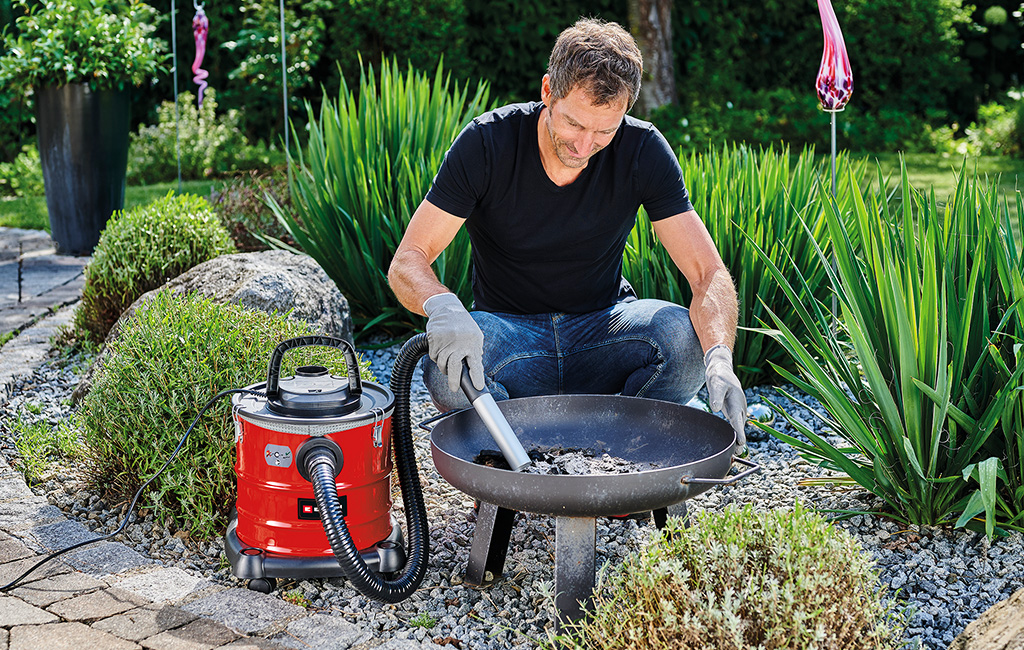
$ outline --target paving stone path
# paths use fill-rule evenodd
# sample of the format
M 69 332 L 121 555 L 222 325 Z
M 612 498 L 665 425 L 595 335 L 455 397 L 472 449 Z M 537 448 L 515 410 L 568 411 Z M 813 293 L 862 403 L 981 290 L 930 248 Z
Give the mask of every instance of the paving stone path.
M 67 553 L 35 570 L 20 586 L 0 595 L 0 650 L 211 650 L 215 648 L 262 650 L 290 648 L 327 650 L 422 650 L 438 646 L 405 639 L 377 640 L 359 626 L 328 614 L 315 613 L 272 596 L 245 589 L 221 586 L 177 568 L 166 567 L 117 542 L 104 541 Z M 46 357 L 53 334 L 72 317 L 70 305 L 80 298 L 83 268 L 88 259 L 55 255 L 47 233 L 0 227 L 0 337 L 12 332 L 16 335 L 0 348 L 0 404 L 8 398 L 18 378 L 28 376 Z M 0 586 L 9 583 L 46 554 L 79 542 L 100 537 L 31 491 L 20 474 L 0 456 Z M 21 302 L 18 297 L 18 260 L 21 256 Z

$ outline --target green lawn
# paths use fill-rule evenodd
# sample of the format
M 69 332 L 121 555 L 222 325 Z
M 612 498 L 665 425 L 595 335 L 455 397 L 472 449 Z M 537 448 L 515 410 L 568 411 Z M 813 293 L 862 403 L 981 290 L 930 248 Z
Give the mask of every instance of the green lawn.
M 934 154 L 905 154 L 908 176 L 911 183 L 918 191 L 934 187 L 937 200 L 942 201 L 955 191 L 957 176 L 965 166 L 963 157 Z M 966 171 L 969 175 L 977 171 L 979 178 L 987 178 L 998 182 L 999 191 L 1004 195 L 1012 217 L 1017 218 L 1015 193 L 1018 188 L 1024 189 L 1024 160 L 1000 156 L 985 156 L 966 159 Z M 874 154 L 867 157 L 872 161 L 877 161 L 884 174 L 891 174 L 893 182 L 898 182 L 900 175 L 899 155 L 895 154 Z
M 49 224 L 45 197 L 31 197 L 9 200 L 0 200 L 0 226 L 30 229 L 41 229 L 49 231 Z M 177 182 L 172 182 L 143 186 L 126 188 L 125 209 L 150 202 L 165 195 L 170 191 L 177 191 Z M 213 186 L 218 181 L 207 181 L 190 181 L 182 183 L 182 192 L 208 197 Z

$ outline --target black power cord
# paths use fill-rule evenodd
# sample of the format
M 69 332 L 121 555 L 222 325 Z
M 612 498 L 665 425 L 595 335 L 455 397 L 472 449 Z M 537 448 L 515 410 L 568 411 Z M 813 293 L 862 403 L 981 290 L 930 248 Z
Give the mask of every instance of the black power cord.
M 1 587 L 0 592 L 5 592 L 17 585 L 25 578 L 42 565 L 66 553 L 88 545 L 111 539 L 121 533 L 128 524 L 137 503 L 145 488 L 161 474 L 170 465 L 181 449 L 201 417 L 221 398 L 227 395 L 238 393 L 252 394 L 261 397 L 266 397 L 265 393 L 248 389 L 228 389 L 219 393 L 209 400 L 190 425 L 162 467 L 141 486 L 135 494 L 126 514 L 119 527 L 113 532 L 101 537 L 77 543 L 64 549 L 56 551 L 45 557 L 12 581 Z

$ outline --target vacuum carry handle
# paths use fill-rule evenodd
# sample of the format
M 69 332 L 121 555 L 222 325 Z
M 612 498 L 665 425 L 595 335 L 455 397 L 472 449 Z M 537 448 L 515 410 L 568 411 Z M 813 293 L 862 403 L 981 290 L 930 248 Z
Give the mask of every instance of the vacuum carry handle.
M 488 389 L 478 390 L 474 386 L 470 377 L 468 366 L 464 362 L 460 382 L 462 389 L 492 436 L 497 443 L 504 457 L 509 464 L 513 471 L 521 471 L 532 463 L 522 444 L 498 407 L 493 397 Z
M 284 355 L 287 351 L 303 347 L 320 346 L 330 347 L 342 350 L 346 362 L 349 387 L 349 395 L 358 397 L 362 392 L 361 379 L 359 373 L 358 361 L 353 346 L 343 339 L 327 336 L 302 336 L 283 341 L 271 353 L 268 369 L 267 381 L 265 390 L 268 400 L 277 399 L 279 395 L 280 368 Z

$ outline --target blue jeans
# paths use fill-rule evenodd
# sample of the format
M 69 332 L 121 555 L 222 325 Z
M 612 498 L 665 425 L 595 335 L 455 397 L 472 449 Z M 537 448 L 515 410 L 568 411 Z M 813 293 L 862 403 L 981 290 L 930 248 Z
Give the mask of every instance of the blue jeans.
M 582 314 L 557 313 L 526 315 L 475 311 L 471 313 L 484 335 L 483 362 L 488 390 L 498 399 L 557 394 L 618 394 L 651 398 L 684 404 L 690 401 L 704 383 L 703 350 L 694 330 L 687 309 L 661 300 L 645 299 L 618 303 L 608 309 Z M 423 359 L 424 381 L 436 406 L 441 412 L 471 406 L 463 393 L 451 393 L 444 373 L 428 358 Z

